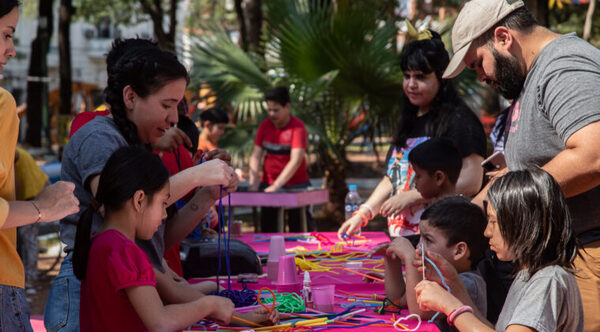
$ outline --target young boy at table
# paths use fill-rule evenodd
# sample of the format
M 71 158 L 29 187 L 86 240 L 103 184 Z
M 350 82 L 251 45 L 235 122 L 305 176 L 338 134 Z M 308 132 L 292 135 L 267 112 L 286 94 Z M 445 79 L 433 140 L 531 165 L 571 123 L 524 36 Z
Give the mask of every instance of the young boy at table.
M 412 264 L 417 250 L 425 249 L 436 253 L 442 256 L 450 262 L 458 272 L 461 279 L 481 315 L 485 315 L 487 310 L 486 289 L 485 281 L 476 271 L 475 267 L 477 263 L 483 256 L 487 243 L 482 233 L 486 225 L 486 220 L 482 210 L 461 196 L 449 196 L 441 199 L 433 203 L 426 209 L 421 217 L 420 225 L 421 229 L 420 241 L 416 249 L 406 237 L 398 237 L 388 244 L 379 247 L 379 253 L 385 251 L 385 282 L 386 296 L 395 303 L 404 306 L 408 306 L 410 314 L 418 314 L 423 320 L 432 318 L 435 312 L 424 312 L 420 310 L 416 300 L 415 286 L 424 278 L 418 272 L 417 268 Z M 442 332 L 451 330 L 444 317 L 437 318 L 435 322 Z M 403 277 L 403 266 L 405 267 L 406 282 Z
M 413 149 L 408 156 L 408 159 L 414 172 L 414 186 L 424 199 L 430 202 L 443 197 L 456 194 L 456 185 L 462 166 L 462 161 L 458 150 L 453 143 L 449 139 L 438 137 L 434 137 L 420 144 Z M 404 223 L 402 227 L 411 227 L 418 234 L 405 236 L 414 246 L 419 240 L 419 222 L 421 214 L 426 206 L 421 205 L 411 207 L 409 211 L 403 215 L 411 219 L 412 223 L 408 222 Z
M 310 186 L 306 164 L 307 132 L 303 122 L 290 114 L 290 97 L 287 87 L 277 87 L 268 91 L 265 95 L 267 106 L 268 118 L 263 121 L 258 128 L 250 161 L 250 172 L 249 180 L 250 190 L 254 191 L 275 192 L 281 189 L 302 189 Z M 277 208 L 262 207 L 261 212 L 261 232 L 277 232 Z M 291 209 L 286 211 L 290 232 L 301 232 L 301 218 L 300 209 Z M 307 217 L 308 230 L 314 230 L 314 223 L 307 209 Z M 261 161 L 263 164 L 263 174 L 259 184 L 258 177 Z M 266 155 L 263 162 L 263 151 Z

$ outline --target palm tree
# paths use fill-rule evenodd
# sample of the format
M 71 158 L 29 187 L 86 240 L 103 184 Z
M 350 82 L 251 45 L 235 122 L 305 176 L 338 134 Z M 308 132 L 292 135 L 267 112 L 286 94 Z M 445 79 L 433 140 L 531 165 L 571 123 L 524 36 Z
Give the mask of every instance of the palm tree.
M 396 29 L 387 5 L 380 7 L 368 1 L 339 0 L 334 2 L 323 0 L 271 0 L 265 2 L 264 58 L 251 52 L 244 52 L 229 39 L 224 31 L 214 26 L 208 27 L 207 32 L 196 38 L 194 52 L 195 63 L 191 73 L 193 84 L 208 83 L 221 102 L 231 105 L 240 120 L 253 119 L 257 124 L 263 107 L 263 92 L 274 85 L 287 85 L 290 89 L 293 113 L 304 121 L 316 147 L 318 161 L 326 176 L 325 182 L 330 194 L 330 202 L 324 211 L 337 222 L 343 221 L 343 204 L 346 191 L 346 150 L 360 127 L 393 129 L 397 122 L 402 86 L 402 73 L 399 63 L 399 54 L 396 50 Z M 251 135 L 252 126 L 245 126 L 243 133 L 245 139 L 238 139 L 234 144 L 249 151 L 252 145 Z M 472 93 L 473 84 L 459 84 L 459 87 Z
M 402 75 L 394 45 L 395 39 L 395 28 L 392 21 L 378 21 L 379 13 L 374 6 L 361 2 L 356 6 L 350 1 L 337 1 L 335 5 L 328 1 L 297 1 L 273 0 L 266 2 L 266 59 L 264 63 L 251 53 L 245 53 L 231 42 L 223 31 L 211 26 L 210 33 L 197 37 L 195 45 L 195 64 L 192 70 L 192 83 L 204 82 L 209 84 L 219 99 L 231 104 L 240 118 L 257 117 L 262 105 L 262 93 L 272 86 L 283 84 L 289 86 L 292 98 L 292 108 L 297 116 L 304 121 L 310 133 L 314 136 L 320 163 L 326 174 L 326 185 L 330 192 L 330 205 L 326 210 L 338 221 L 342 221 L 344 195 L 347 191 L 345 183 L 346 149 L 357 129 L 366 124 L 373 126 L 388 124 L 397 112 L 397 100 L 401 92 Z M 353 128 L 349 127 L 350 122 L 363 112 L 366 117 Z M 266 68 L 268 75 L 259 69 Z

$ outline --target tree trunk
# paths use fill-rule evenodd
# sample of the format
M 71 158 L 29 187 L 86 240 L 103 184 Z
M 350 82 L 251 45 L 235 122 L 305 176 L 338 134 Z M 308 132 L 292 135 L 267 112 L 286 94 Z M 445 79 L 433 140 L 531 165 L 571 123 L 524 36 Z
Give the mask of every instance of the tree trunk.
M 596 1 L 594 0 L 590 0 L 590 1 L 586 15 L 585 24 L 584 22 L 583 38 L 584 40 L 589 41 L 591 36 L 592 23 L 593 15 L 594 14 Z
M 248 50 L 259 54 L 264 57 L 264 51 L 260 48 L 261 35 L 261 31 L 263 18 L 262 7 L 262 0 L 247 0 L 245 8 L 247 23 L 246 21 L 247 31 L 247 38 Z
M 53 0 L 39 0 L 38 7 L 38 15 L 39 13 L 37 32 L 36 38 L 32 42 L 28 75 L 27 92 L 27 122 L 28 126 L 25 139 L 28 144 L 37 147 L 41 147 L 41 135 L 43 127 L 47 126 L 47 55 L 53 27 L 53 15 L 52 10 Z M 48 130 L 45 138 L 49 139 Z
M 548 27 L 549 23 L 549 17 L 548 0 L 525 0 L 526 7 L 532 14 L 536 19 L 539 25 L 546 27 Z
M 70 24 L 73 11 L 72 0 L 61 0 L 61 3 L 59 15 L 59 34 L 58 38 L 59 50 L 59 64 L 60 86 L 60 103 L 59 114 L 64 115 L 71 115 L 72 87 L 71 52 L 70 51 Z
M 239 37 L 238 44 L 244 51 L 248 51 L 247 30 L 246 25 L 245 14 L 242 3 L 243 3 L 243 0 L 235 0 L 234 5 L 235 3 L 235 8 L 239 29 Z
M 329 201 L 326 206 L 325 217 L 334 221 L 338 224 L 342 224 L 345 219 L 344 210 L 344 205 L 345 197 L 348 191 L 345 181 L 346 178 L 345 173 L 345 167 L 344 163 L 334 158 L 332 158 L 325 169 L 325 177 L 326 187 L 329 192 Z
M 340 225 L 345 220 L 344 209 L 344 205 L 345 197 L 348 191 L 345 181 L 346 180 L 345 167 L 345 162 L 332 155 L 324 144 L 319 144 L 317 148 L 318 154 L 318 159 L 322 169 L 325 171 L 325 186 L 328 190 L 329 194 L 329 202 L 325 204 L 319 219 L 331 225 Z
M 72 100 L 72 77 L 71 62 L 70 39 L 70 24 L 74 9 L 72 5 L 72 0 L 60 0 L 59 19 L 58 29 L 59 29 L 58 37 L 59 57 L 59 74 L 60 78 L 59 89 L 59 113 L 57 119 L 57 141 L 60 146 L 64 146 L 68 141 L 68 128 L 71 120 Z
M 151 4 L 148 0 L 141 0 L 140 3 L 144 12 L 149 15 L 153 24 L 154 34 L 157 42 L 160 48 L 163 49 L 175 52 L 175 39 L 177 24 L 176 13 L 178 0 L 169 0 L 169 11 L 164 10 L 160 1 L 155 1 Z M 166 32 L 163 25 L 165 12 L 167 12 L 169 16 L 169 26 Z

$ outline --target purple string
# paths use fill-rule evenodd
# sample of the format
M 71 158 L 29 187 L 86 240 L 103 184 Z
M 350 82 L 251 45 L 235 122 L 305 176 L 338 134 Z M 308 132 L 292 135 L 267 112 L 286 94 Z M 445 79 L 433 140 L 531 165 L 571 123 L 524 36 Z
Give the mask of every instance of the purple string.
M 217 294 L 219 294 L 219 277 L 221 269 L 221 229 L 223 220 L 222 201 L 222 185 L 220 188 L 219 209 L 219 220 L 217 228 L 218 228 L 218 243 L 217 247 L 218 259 L 218 268 L 216 277 L 217 287 Z
M 229 195 L 228 200 L 229 204 L 228 211 L 227 236 L 224 236 L 225 241 L 225 256 L 228 281 L 228 285 L 227 289 L 216 293 L 216 295 L 222 296 L 231 299 L 235 306 L 236 307 L 242 307 L 252 305 L 256 302 L 256 293 L 248 288 L 244 282 L 242 291 L 232 290 L 231 283 L 230 254 L 230 240 L 231 234 L 230 230 L 231 220 L 231 198 Z M 218 268 L 216 280 L 219 286 L 219 276 L 221 269 L 221 232 L 224 231 L 225 223 L 222 199 L 223 195 L 223 186 L 220 186 L 219 211 L 220 212 L 218 227 Z

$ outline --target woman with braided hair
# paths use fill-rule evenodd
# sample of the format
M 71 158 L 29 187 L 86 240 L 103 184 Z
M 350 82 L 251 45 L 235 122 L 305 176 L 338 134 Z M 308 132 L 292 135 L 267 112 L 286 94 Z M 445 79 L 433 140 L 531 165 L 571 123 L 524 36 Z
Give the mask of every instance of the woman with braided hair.
M 105 90 L 105 101 L 110 110 L 110 115 L 96 117 L 77 131 L 66 146 L 62 163 L 61 178 L 75 183 L 75 196 L 80 200 L 80 212 L 87 209 L 98 187 L 99 175 L 111 154 L 122 146 L 137 146 L 150 149 L 178 119 L 177 105 L 183 97 L 189 80 L 187 71 L 174 54 L 151 45 L 141 47 L 134 47 L 123 52 L 109 72 L 107 86 Z M 201 288 L 193 287 L 183 280 L 175 280 L 169 269 L 165 269 L 162 258 L 164 250 L 186 236 L 219 196 L 219 185 L 231 191 L 237 186 L 238 178 L 226 162 L 208 157 L 208 161 L 180 172 L 169 179 L 171 190 L 168 205 L 173 203 L 195 188 L 202 186 L 194 195 L 188 204 L 173 218 L 163 224 L 150 240 L 136 240 L 137 244 L 146 252 L 156 272 L 157 289 L 164 303 L 179 303 L 190 302 L 204 295 Z M 60 237 L 65 244 L 66 256 L 62 264 L 60 272 L 53 284 L 46 306 L 44 321 L 48 331 L 79 331 L 80 283 L 73 274 L 72 255 L 77 224 L 81 212 L 62 219 Z M 102 210 L 93 214 L 92 232 L 96 231 L 103 222 Z

